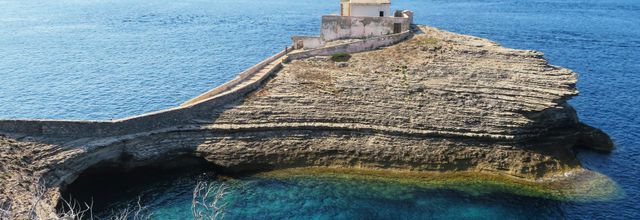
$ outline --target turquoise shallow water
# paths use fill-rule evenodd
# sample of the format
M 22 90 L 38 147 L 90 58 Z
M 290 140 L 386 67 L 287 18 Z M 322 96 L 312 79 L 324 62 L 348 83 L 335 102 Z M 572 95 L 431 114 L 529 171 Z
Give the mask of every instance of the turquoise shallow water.
M 120 0 L 58 1 L 0 0 L 0 118 L 15 118 L 109 119 L 133 115 L 174 106 L 232 78 L 235 74 L 290 44 L 289 35 L 318 34 L 320 15 L 339 11 L 337 1 L 313 0 L 253 0 L 179 1 L 145 0 L 135 2 Z M 543 51 L 551 63 L 572 69 L 580 74 L 578 86 L 582 93 L 571 101 L 584 122 L 606 130 L 614 139 L 618 148 L 611 156 L 581 151 L 579 155 L 586 167 L 603 173 L 617 181 L 626 194 L 625 198 L 608 202 L 577 203 L 535 199 L 504 194 L 475 197 L 460 192 L 409 190 L 410 199 L 391 200 L 369 196 L 369 191 L 359 191 L 356 186 L 344 182 L 330 189 L 354 192 L 353 196 L 336 196 L 344 199 L 326 200 L 326 206 L 301 206 L 307 199 L 312 205 L 332 190 L 303 184 L 252 180 L 246 180 L 256 195 L 270 195 L 263 205 L 247 204 L 265 210 L 281 208 L 279 217 L 305 217 L 333 212 L 338 204 L 347 210 L 345 218 L 392 218 L 424 212 L 424 218 L 447 213 L 459 218 L 475 218 L 504 216 L 509 218 L 640 219 L 640 162 L 640 133 L 640 97 L 640 2 L 633 0 L 483 0 L 425 1 L 393 0 L 393 8 L 410 8 L 416 12 L 416 22 L 456 32 L 488 38 L 508 47 Z M 182 181 L 192 181 L 197 175 L 185 175 L 156 181 L 167 181 L 167 185 L 148 184 L 141 189 L 167 193 L 149 194 L 147 202 L 159 212 L 179 214 L 185 210 L 170 208 L 187 206 L 180 197 L 190 194 L 189 184 L 179 185 Z M 230 219 L 252 212 L 240 208 L 235 212 L 231 210 Z M 308 214 L 286 216 L 284 210 L 294 210 Z M 439 201 L 422 207 L 418 201 Z M 128 201 L 125 196 L 107 202 Z M 247 216 L 260 219 L 261 213 Z M 320 181 L 315 185 L 331 184 Z
M 149 171 L 142 170 L 127 174 L 117 173 L 106 174 L 102 173 L 84 176 L 71 186 L 70 195 L 82 201 L 94 201 L 94 215 L 103 217 L 128 207 L 132 209 L 140 197 L 140 204 L 148 206 L 143 212 L 151 215 L 153 219 L 188 219 L 192 217 L 191 211 L 192 191 L 198 180 L 203 181 L 210 181 L 216 186 L 225 183 L 227 195 L 219 203 L 227 205 L 223 212 L 226 219 L 453 219 L 515 219 L 564 218 L 563 203 L 557 200 L 517 196 L 503 192 L 481 193 L 467 193 L 445 189 L 429 189 L 407 184 L 393 184 L 381 181 L 328 178 L 295 177 L 291 178 L 275 178 L 256 176 L 237 177 L 230 180 L 226 177 L 222 180 L 206 169 L 197 170 L 186 171 L 181 170 L 157 172 L 162 174 L 151 177 L 143 175 Z M 125 177 L 126 181 L 116 181 L 113 179 Z

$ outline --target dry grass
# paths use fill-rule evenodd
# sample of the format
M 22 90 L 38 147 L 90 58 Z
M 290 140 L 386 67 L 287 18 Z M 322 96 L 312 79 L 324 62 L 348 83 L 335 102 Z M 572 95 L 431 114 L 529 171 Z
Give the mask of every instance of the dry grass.
M 335 76 L 331 75 L 331 72 L 326 71 L 327 68 L 335 68 L 333 65 L 329 66 L 329 63 L 321 61 L 309 60 L 297 62 L 295 64 L 295 69 L 291 71 L 292 75 L 298 83 L 300 83 L 302 87 L 300 88 L 309 91 L 318 91 L 322 93 L 327 94 L 338 95 L 343 91 L 336 87 L 335 80 Z

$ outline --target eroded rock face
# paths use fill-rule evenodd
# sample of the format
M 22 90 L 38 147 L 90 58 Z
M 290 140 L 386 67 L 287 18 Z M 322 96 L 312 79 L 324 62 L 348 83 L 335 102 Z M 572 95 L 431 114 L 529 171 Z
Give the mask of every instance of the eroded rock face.
M 610 137 L 606 133 L 599 129 L 581 123 L 579 132 L 580 136 L 575 146 L 584 148 L 598 151 L 607 153 L 613 151 L 615 148 L 614 144 Z
M 287 123 L 335 123 L 375 126 L 420 132 L 431 132 L 463 137 L 487 137 L 495 139 L 520 139 L 539 136 L 550 129 L 577 124 L 577 119 L 573 111 L 564 101 L 577 93 L 575 88 L 576 74 L 569 70 L 549 65 L 539 52 L 507 49 L 486 40 L 444 32 L 424 27 L 425 34 L 420 34 L 408 41 L 386 49 L 352 55 L 347 67 L 319 58 L 294 61 L 288 65 L 269 83 L 241 104 L 223 112 L 215 122 L 232 124 Z
M 151 161 L 183 155 L 200 156 L 230 172 L 313 166 L 360 167 L 378 169 L 397 169 L 421 171 L 469 171 L 504 174 L 512 177 L 541 182 L 557 180 L 563 173 L 582 169 L 574 155 L 572 147 L 579 145 L 601 150 L 612 150 L 612 142 L 605 133 L 580 123 L 573 108 L 565 102 L 576 94 L 576 73 L 563 68 L 549 65 L 540 52 L 508 49 L 486 40 L 442 31 L 422 26 L 414 37 L 397 45 L 379 50 L 355 54 L 345 63 L 336 63 L 322 56 L 290 62 L 262 87 L 248 96 L 213 111 L 210 118 L 194 118 L 192 123 L 147 132 L 107 138 L 39 137 L 0 137 L 0 181 L 0 205 L 11 204 L 14 216 L 27 216 L 32 213 L 33 201 L 42 200 L 37 206 L 39 216 L 52 216 L 52 208 L 59 194 L 58 189 L 73 181 L 83 170 L 96 165 L 107 164 L 125 167 L 141 166 Z M 47 184 L 48 189 L 40 197 L 36 186 L 38 182 Z

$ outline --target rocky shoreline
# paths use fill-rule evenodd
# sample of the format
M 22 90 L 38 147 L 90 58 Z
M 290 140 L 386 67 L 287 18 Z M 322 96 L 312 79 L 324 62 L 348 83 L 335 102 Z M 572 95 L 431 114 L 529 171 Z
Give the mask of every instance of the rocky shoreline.
M 574 109 L 566 102 L 578 93 L 575 87 L 576 74 L 570 70 L 548 64 L 540 52 L 505 48 L 488 40 L 448 32 L 420 25 L 410 39 L 382 49 L 353 54 L 347 62 L 334 62 L 328 57 L 316 57 L 290 61 L 253 92 L 212 109 L 208 115 L 196 115 L 188 121 L 147 131 L 111 136 L 36 135 L 2 130 L 0 138 L 0 204 L 16 218 L 53 218 L 61 189 L 90 167 L 139 167 L 158 161 L 188 155 L 204 158 L 226 172 L 264 171 L 306 167 L 330 167 L 425 172 L 473 173 L 498 175 L 520 181 L 567 190 L 567 183 L 577 179 L 587 183 L 593 178 L 601 186 L 611 186 L 611 180 L 593 177 L 599 174 L 583 169 L 575 155 L 576 147 L 582 147 L 606 152 L 613 150 L 613 144 L 606 133 L 579 122 Z

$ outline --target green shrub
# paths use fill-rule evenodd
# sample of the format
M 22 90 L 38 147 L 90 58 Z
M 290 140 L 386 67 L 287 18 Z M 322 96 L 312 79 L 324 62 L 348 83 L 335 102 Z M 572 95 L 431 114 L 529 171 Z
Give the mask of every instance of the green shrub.
M 331 60 L 335 62 L 344 62 L 348 61 L 351 57 L 351 55 L 347 53 L 336 53 L 331 55 Z
M 427 38 L 426 38 L 421 41 L 420 44 L 424 45 L 429 44 L 435 44 L 439 41 L 437 39 L 433 38 L 429 38 L 431 37 Z

